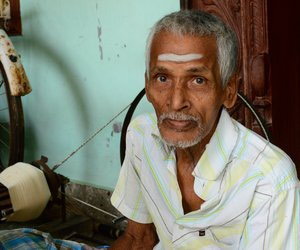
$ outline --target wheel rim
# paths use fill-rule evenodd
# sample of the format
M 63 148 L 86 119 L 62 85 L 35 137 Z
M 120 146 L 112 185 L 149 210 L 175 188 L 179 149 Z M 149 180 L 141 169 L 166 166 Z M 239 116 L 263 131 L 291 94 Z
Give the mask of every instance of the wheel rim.
M 0 75 L 0 165 L 0 171 L 8 166 L 12 165 L 17 162 L 23 161 L 24 147 L 24 122 L 22 105 L 21 101 L 21 97 L 11 96 L 7 79 L 5 72 L 4 72 L 2 64 L 0 63 L 1 74 Z

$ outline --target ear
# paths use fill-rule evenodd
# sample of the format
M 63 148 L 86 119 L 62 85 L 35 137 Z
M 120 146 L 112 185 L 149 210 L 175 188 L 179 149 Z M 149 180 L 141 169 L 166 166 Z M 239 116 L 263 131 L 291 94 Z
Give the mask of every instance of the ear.
M 233 75 L 225 88 L 225 95 L 223 105 L 228 109 L 233 107 L 236 101 L 237 97 L 237 86 L 236 75 Z
M 146 71 L 144 75 L 145 81 L 145 91 L 147 99 L 151 104 L 151 98 L 149 94 L 149 86 L 150 82 L 149 84 L 149 79 L 147 75 L 147 73 Z

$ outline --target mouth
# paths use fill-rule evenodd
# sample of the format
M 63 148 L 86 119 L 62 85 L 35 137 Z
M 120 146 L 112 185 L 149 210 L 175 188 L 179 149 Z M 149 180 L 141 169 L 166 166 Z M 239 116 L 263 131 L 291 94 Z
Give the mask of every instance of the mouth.
M 178 132 L 184 132 L 193 128 L 197 127 L 197 125 L 196 121 L 192 120 L 178 120 L 166 118 L 167 119 L 164 119 L 162 123 L 168 128 L 174 130 Z

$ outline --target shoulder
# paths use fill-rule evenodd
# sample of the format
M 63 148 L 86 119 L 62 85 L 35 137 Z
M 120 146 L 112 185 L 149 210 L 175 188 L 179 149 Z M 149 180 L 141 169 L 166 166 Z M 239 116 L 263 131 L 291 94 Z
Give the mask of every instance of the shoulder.
M 156 133 L 157 129 L 157 119 L 155 113 L 145 113 L 138 116 L 131 121 L 128 127 L 127 132 L 133 133 L 133 134 L 145 136 L 145 134 L 150 133 Z
M 134 118 L 130 123 L 127 129 L 126 138 L 126 147 L 131 146 L 135 148 L 135 150 L 143 146 L 144 142 L 144 141 L 147 137 L 150 141 L 151 139 L 153 134 L 155 135 L 159 134 L 157 126 L 157 121 L 155 113 L 144 113 Z
M 299 185 L 299 181 L 297 177 L 297 174 L 295 166 L 293 162 L 290 158 L 285 152 L 262 137 L 254 132 L 248 129 L 242 125 L 235 121 L 239 131 L 239 137 L 236 149 L 234 153 L 236 157 L 240 160 L 248 162 L 251 169 L 253 171 L 260 174 L 262 179 L 261 182 L 266 184 L 272 188 L 274 192 L 278 192 L 292 188 Z

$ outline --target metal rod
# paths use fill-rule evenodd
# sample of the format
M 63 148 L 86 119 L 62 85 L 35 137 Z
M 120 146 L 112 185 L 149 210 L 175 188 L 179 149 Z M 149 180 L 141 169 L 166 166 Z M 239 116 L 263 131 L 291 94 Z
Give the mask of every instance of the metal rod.
M 113 214 L 108 212 L 93 205 L 81 200 L 77 198 L 67 194 L 60 191 L 60 193 L 67 197 L 77 201 L 78 202 L 85 205 L 98 211 L 105 214 L 110 216 L 114 218 L 119 218 L 119 217 Z
M 246 99 L 247 98 L 245 98 L 239 93 L 237 93 L 238 97 L 242 99 L 242 100 L 250 110 L 256 118 L 265 136 L 268 142 L 269 141 L 270 141 L 268 134 L 261 120 L 254 109 L 252 107 Z

